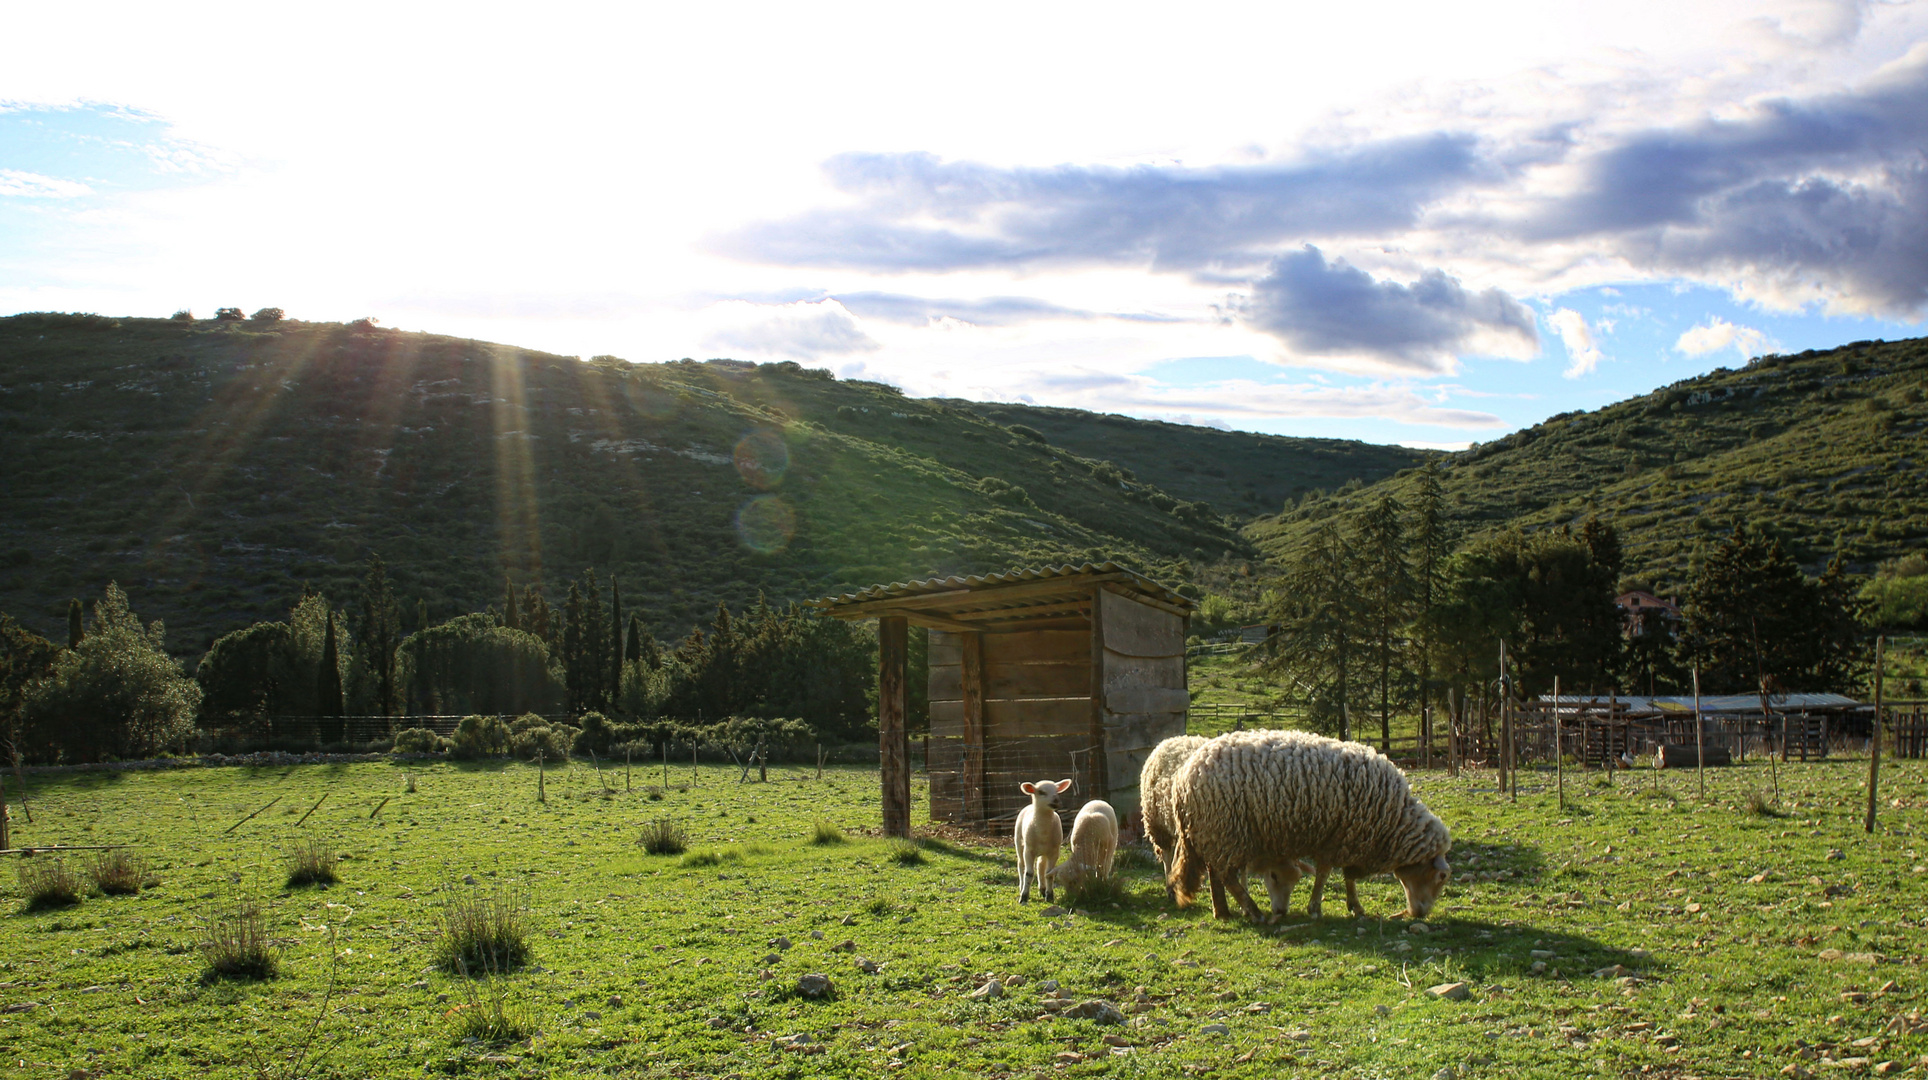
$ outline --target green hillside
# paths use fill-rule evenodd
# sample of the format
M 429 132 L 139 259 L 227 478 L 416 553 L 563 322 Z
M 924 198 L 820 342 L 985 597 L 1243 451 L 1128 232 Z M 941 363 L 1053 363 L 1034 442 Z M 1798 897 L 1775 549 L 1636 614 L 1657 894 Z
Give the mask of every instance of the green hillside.
M 1720 369 L 1596 411 L 1566 414 L 1443 459 L 1442 481 L 1455 523 L 1468 537 L 1513 525 L 1534 528 L 1579 522 L 1596 513 L 1618 525 L 1627 548 L 1627 570 L 1664 584 L 1681 582 L 1697 540 L 1742 521 L 1771 530 L 1812 571 L 1838 549 L 1861 571 L 1928 541 L 1928 412 L 1928 338 L 1890 343 L 1860 342 L 1832 350 L 1756 358 L 1740 370 Z M 1250 522 L 1244 533 L 1274 559 L 1294 549 L 1318 520 L 1366 505 L 1386 493 L 1405 500 L 1415 479 L 1409 470 L 1380 483 L 1304 498 L 1293 509 Z
M 659 634 L 677 635 L 723 600 L 739 606 L 761 590 L 778 602 L 930 573 L 974 572 L 1048 561 L 1119 558 L 1166 578 L 1187 578 L 1197 565 L 1250 556 L 1250 547 L 1218 513 L 1095 457 L 1012 430 L 972 411 L 786 363 L 581 361 L 507 346 L 358 325 L 153 320 L 36 314 L 0 319 L 0 445 L 8 475 L 0 496 L 0 609 L 61 638 L 67 600 L 119 579 L 144 617 L 166 619 L 175 651 L 197 654 L 214 635 L 285 611 L 308 585 L 346 599 L 369 551 L 387 559 L 413 626 L 418 600 L 431 622 L 497 602 L 505 576 L 558 588 L 589 566 L 616 573 Z M 1380 448 L 1359 446 L 1357 476 L 1383 475 Z M 1344 472 L 1324 450 L 1305 475 L 1325 484 Z
M 1135 471 L 1140 478 L 1182 499 L 1208 502 L 1220 512 L 1241 519 L 1274 512 L 1286 501 L 1299 499 L 1311 490 L 1334 490 L 1355 478 L 1367 484 L 1440 455 L 1436 452 L 1347 440 L 1288 437 L 1217 429 L 1064 408 L 1005 403 L 989 404 L 945 399 L 944 404 L 976 413 L 1004 425 L 1023 425 L 1039 432 L 1052 444 L 1085 456 L 1110 460 Z

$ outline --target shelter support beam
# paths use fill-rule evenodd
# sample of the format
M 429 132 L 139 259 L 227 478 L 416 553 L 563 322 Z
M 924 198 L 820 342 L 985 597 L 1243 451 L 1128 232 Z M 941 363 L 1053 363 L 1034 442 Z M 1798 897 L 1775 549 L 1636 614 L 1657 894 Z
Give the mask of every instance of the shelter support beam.
M 879 685 L 878 710 L 880 748 L 882 825 L 885 836 L 905 838 L 910 837 L 910 776 L 906 722 L 908 699 L 907 691 L 908 623 L 903 616 L 887 616 L 879 619 Z

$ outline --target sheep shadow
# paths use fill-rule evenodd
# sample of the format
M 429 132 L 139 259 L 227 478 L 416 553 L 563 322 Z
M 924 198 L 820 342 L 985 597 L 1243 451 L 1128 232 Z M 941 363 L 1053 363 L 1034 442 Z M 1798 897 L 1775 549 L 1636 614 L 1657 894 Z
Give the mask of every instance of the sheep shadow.
M 1446 916 L 1427 922 L 1428 932 L 1416 935 L 1407 921 L 1381 918 L 1311 918 L 1299 915 L 1269 926 L 1246 926 L 1294 954 L 1303 955 L 1318 950 L 1349 954 L 1407 968 L 1436 968 L 1442 979 L 1490 982 L 1505 979 L 1565 981 L 1624 978 L 1645 979 L 1665 976 L 1674 966 L 1655 957 L 1566 930 Z

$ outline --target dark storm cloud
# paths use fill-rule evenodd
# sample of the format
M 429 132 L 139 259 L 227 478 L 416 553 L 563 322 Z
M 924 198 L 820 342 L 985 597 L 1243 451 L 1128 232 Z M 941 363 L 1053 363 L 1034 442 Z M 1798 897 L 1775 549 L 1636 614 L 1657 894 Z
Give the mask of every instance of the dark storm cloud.
M 1538 338 L 1535 316 L 1524 305 L 1499 290 L 1468 291 L 1454 278 L 1434 269 L 1410 284 L 1377 280 L 1341 260 L 1328 262 L 1319 249 L 1310 247 L 1275 260 L 1268 273 L 1253 284 L 1243 315 L 1252 326 L 1282 340 L 1296 355 L 1367 356 L 1394 367 L 1424 374 L 1450 369 L 1451 358 L 1479 341 L 1510 341 L 1518 347 L 1537 350 Z
M 859 206 L 753 226 L 718 242 L 726 254 L 761 262 L 898 271 L 1056 263 L 1148 263 L 1166 270 L 1261 264 L 1277 246 L 1309 235 L 1332 236 L 1396 231 L 1413 226 L 1423 206 L 1491 171 L 1468 136 L 1442 134 L 1380 141 L 1298 163 L 1190 168 L 1176 166 L 999 168 L 917 154 L 848 154 L 825 166 L 835 185 L 859 199 Z

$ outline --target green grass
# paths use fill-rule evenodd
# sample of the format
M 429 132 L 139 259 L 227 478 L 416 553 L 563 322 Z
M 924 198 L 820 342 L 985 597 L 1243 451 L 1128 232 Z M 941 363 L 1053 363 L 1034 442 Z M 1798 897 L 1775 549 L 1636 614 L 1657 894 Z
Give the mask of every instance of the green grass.
M 1911 1065 L 1928 1050 L 1928 1034 L 1883 1031 L 1892 1019 L 1922 1011 L 1928 764 L 1884 761 L 1879 829 L 1863 834 L 1865 759 L 1785 766 L 1776 788 L 1764 765 L 1710 771 L 1710 798 L 1697 798 L 1694 774 L 1620 773 L 1612 787 L 1569 777 L 1566 811 L 1556 805 L 1550 777 L 1527 775 L 1518 804 L 1494 793 L 1491 775 L 1416 775 L 1416 789 L 1455 829 L 1455 879 L 1423 935 L 1386 916 L 1402 902 L 1389 878 L 1361 883 L 1368 919 L 1291 917 L 1266 928 L 1173 909 L 1144 861 L 1120 859 L 1117 899 L 1057 916 L 1015 901 L 1008 839 L 921 845 L 922 863 L 896 864 L 886 843 L 853 831 L 841 846 L 809 843 L 816 819 L 875 824 L 876 773 L 832 766 L 821 782 L 779 767 L 768 784 L 737 784 L 735 768 L 705 767 L 689 790 L 603 799 L 592 768 L 552 771 L 547 805 L 534 802 L 533 765 L 407 764 L 424 782 L 370 820 L 369 810 L 401 787 L 398 765 L 32 775 L 27 780 L 36 821 L 16 826 L 22 844 L 131 842 L 161 882 L 132 897 L 89 897 L 76 907 L 24 913 L 17 892 L 0 912 L 0 1011 L 0 1038 L 9 1062 L 43 1063 L 22 1075 L 254 1076 L 256 1063 L 299 1043 L 335 979 L 318 1041 L 331 1046 L 324 1071 L 357 1076 L 1026 1076 L 1427 1077 L 1450 1065 L 1466 1077 L 1776 1076 L 1806 1046 Z M 435 967 L 445 905 L 462 896 L 512 896 L 520 902 L 530 956 L 513 972 L 474 983 Z M 279 888 L 293 821 L 265 815 L 224 836 L 222 829 L 276 795 L 309 803 L 330 796 L 305 826 L 336 838 L 346 884 L 326 891 Z M 280 957 L 276 979 L 201 981 L 203 918 L 252 903 Z M 1122 1029 L 1039 1016 L 1043 979 L 1056 979 L 1073 1000 L 1146 1001 Z M 633 842 L 641 825 L 666 812 L 689 824 L 694 861 L 647 856 Z M 813 1001 L 795 993 L 802 973 L 828 973 L 835 996 Z M 1025 980 L 995 1001 L 968 998 L 991 975 Z M 1429 1000 L 1425 988 L 1457 979 L 1473 984 L 1467 1001 Z M 1767 792 L 1784 817 L 1748 813 L 1752 792 Z M 1635 981 L 1592 975 L 1619 963 Z M 797 1034 L 821 1051 L 778 1048 Z

